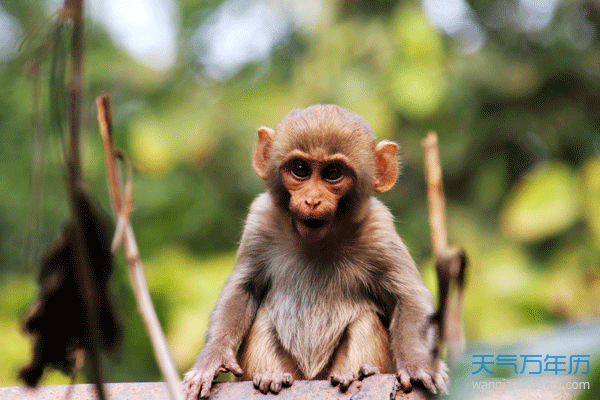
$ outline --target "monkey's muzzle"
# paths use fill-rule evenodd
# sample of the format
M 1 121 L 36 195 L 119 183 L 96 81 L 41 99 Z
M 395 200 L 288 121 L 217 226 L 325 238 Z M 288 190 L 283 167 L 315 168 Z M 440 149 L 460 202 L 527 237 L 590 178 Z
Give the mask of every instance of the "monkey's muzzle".
M 321 240 L 329 234 L 330 220 L 324 219 L 308 218 L 310 219 L 295 219 L 294 224 L 296 230 L 303 240 L 307 242 L 316 242 Z

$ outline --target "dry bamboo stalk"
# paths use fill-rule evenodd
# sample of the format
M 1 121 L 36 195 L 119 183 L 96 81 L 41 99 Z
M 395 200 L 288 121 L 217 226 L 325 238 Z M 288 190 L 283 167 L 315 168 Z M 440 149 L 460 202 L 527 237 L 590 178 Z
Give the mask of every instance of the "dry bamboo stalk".
M 131 209 L 131 174 L 128 180 L 126 192 L 126 200 L 122 199 L 114 163 L 115 155 L 112 144 L 112 123 L 110 113 L 110 103 L 108 95 L 102 95 L 96 98 L 100 131 L 102 138 L 112 206 L 117 220 L 117 230 L 115 239 L 113 243 L 113 252 L 116 244 L 123 243 L 127 262 L 129 275 L 138 309 L 152 343 L 155 356 L 162 374 L 166 382 L 172 400 L 184 400 L 182 385 L 165 337 L 159 322 L 150 296 L 133 229 L 128 217 Z

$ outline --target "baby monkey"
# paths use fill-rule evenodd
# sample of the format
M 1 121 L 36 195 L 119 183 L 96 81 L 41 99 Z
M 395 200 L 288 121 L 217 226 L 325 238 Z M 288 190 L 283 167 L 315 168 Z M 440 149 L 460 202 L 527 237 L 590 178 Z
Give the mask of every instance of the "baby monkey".
M 262 393 L 277 393 L 296 379 L 327 379 L 344 391 L 356 380 L 379 372 L 396 374 L 403 390 L 410 391 L 413 383 L 419 382 L 432 392 L 446 389 L 447 367 L 436 355 L 436 330 L 432 297 L 406 247 L 396 232 L 391 213 L 371 192 L 385 192 L 394 185 L 398 174 L 397 144 L 386 140 L 378 143 L 368 123 L 358 115 L 334 105 L 317 105 L 289 112 L 274 129 L 259 128 L 252 168 L 267 183 L 268 191 L 258 196 L 250 207 L 235 266 L 224 287 L 211 317 L 205 343 L 192 369 L 184 375 L 184 389 L 188 400 L 209 396 L 213 379 L 221 372 L 231 371 L 240 380 L 251 380 Z

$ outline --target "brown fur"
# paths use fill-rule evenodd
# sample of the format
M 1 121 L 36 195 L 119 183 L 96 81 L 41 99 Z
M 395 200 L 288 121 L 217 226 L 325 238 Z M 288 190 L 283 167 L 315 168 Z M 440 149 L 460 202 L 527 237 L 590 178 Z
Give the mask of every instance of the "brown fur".
M 424 285 L 415 264 L 395 229 L 392 215 L 383 204 L 371 196 L 372 190 L 385 191 L 393 186 L 397 176 L 396 145 L 386 140 L 377 145 L 370 127 L 361 117 L 335 106 L 314 106 L 307 109 L 291 111 L 273 130 L 261 128 L 253 165 L 258 175 L 268 182 L 269 191 L 259 196 L 251 206 L 238 252 L 236 265 L 223 290 L 212 316 L 205 344 L 194 367 L 186 374 L 185 387 L 189 399 L 208 395 L 213 377 L 223 370 L 231 370 L 243 380 L 252 380 L 261 391 L 276 393 L 295 379 L 330 379 L 344 391 L 354 379 L 379 371 L 397 373 L 403 388 L 409 391 L 412 381 L 420 381 L 432 391 L 444 387 L 447 376 L 445 365 L 435 357 L 436 334 L 432 319 L 434 311 L 431 295 Z M 319 173 L 335 156 L 347 163 L 339 181 L 329 182 Z M 299 159 L 306 161 L 313 172 L 309 177 L 299 179 L 285 163 Z M 307 218 L 322 218 L 326 223 L 323 228 L 301 227 Z M 240 342 L 237 357 L 233 356 Z

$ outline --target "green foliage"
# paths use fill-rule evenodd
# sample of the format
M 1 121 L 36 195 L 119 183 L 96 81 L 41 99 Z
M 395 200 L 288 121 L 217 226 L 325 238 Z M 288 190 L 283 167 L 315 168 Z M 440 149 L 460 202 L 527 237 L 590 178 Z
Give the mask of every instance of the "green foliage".
M 579 204 L 578 191 L 575 175 L 567 165 L 555 163 L 547 165 L 541 165 L 521 179 L 512 189 L 508 196 L 500 217 L 502 230 L 509 236 L 519 240 L 530 241 L 543 239 L 554 235 L 564 230 L 573 224 L 579 216 Z
M 154 299 L 180 371 L 190 366 L 204 336 L 208 318 L 223 283 L 234 262 L 234 254 L 249 204 L 265 185 L 250 168 L 256 129 L 262 125 L 273 127 L 288 110 L 331 101 L 367 117 L 378 138 L 400 142 L 403 173 L 394 189 L 379 196 L 394 212 L 398 228 L 434 293 L 436 283 L 432 263 L 420 141 L 430 129 L 438 131 L 448 210 L 450 243 L 465 247 L 470 260 L 465 301 L 465 329 L 468 340 L 495 344 L 516 341 L 524 331 L 545 331 L 561 321 L 600 317 L 600 137 L 598 115 L 600 107 L 599 38 L 580 44 L 569 27 L 600 26 L 585 9 L 598 7 L 582 0 L 558 4 L 553 21 L 541 31 L 529 30 L 508 14 L 506 23 L 495 21 L 498 2 L 469 2 L 486 39 L 472 54 L 464 51 L 459 38 L 434 27 L 418 2 L 356 2 L 322 1 L 319 17 L 308 25 L 296 24 L 266 59 L 250 63 L 228 78 L 218 82 L 207 75 L 195 49 L 194 34 L 223 2 L 177 1 L 180 18 L 177 62 L 168 70 L 158 72 L 136 61 L 96 19 L 86 21 L 84 131 L 84 176 L 105 210 L 109 210 L 101 143 L 97 131 L 93 97 L 105 91 L 112 94 L 115 144 L 131 156 L 135 166 L 133 223 Z M 70 67 L 63 34 L 53 38 L 48 22 L 57 20 L 31 0 L 0 0 L 0 14 L 9 13 L 19 22 L 26 44 L 15 59 L 0 61 L 0 267 L 0 357 L 6 367 L 0 371 L 0 384 L 16 384 L 15 371 L 26 362 L 28 343 L 19 333 L 18 322 L 35 293 L 33 282 L 38 271 L 21 268 L 23 242 L 29 233 L 30 187 L 44 184 L 39 242 L 33 258 L 39 260 L 43 248 L 52 242 L 68 214 L 64 183 L 62 138 L 49 133 L 65 119 L 63 81 Z M 113 283 L 119 294 L 117 302 L 127 323 L 123 355 L 107 362 L 110 381 L 160 379 L 149 342 L 135 308 L 122 259 Z M 44 182 L 31 182 L 33 83 L 22 67 L 31 59 L 39 61 L 41 120 L 46 137 Z M 66 383 L 66 379 L 53 374 L 45 383 Z

